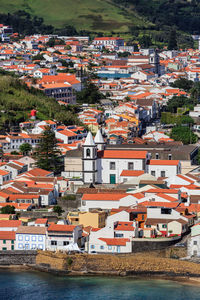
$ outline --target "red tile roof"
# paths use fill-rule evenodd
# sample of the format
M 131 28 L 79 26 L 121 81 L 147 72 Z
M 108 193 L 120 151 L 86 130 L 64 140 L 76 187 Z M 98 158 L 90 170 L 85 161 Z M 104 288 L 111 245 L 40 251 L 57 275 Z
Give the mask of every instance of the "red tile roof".
M 119 238 L 100 238 L 98 239 L 104 242 L 108 245 L 124 246 L 126 246 L 126 243 L 131 241 L 129 240 L 131 239 Z
M 51 224 L 48 229 L 48 231 L 64 232 L 73 232 L 76 227 L 75 225 L 69 225 L 55 224 Z
M 35 168 L 31 170 L 27 172 L 26 171 L 26 175 L 33 176 L 33 177 L 38 176 L 42 177 L 45 176 L 43 177 L 50 175 L 52 172 L 47 171 L 43 169 L 37 168 Z
M 147 151 L 141 151 L 123 150 L 107 150 L 103 151 L 103 158 L 118 158 L 122 159 L 127 158 L 134 159 L 145 159 L 147 154 Z
M 142 170 L 123 170 L 120 175 L 121 176 L 131 176 L 136 177 L 144 174 L 144 171 Z
M 38 218 L 37 220 L 36 218 L 35 224 L 46 224 L 48 220 L 47 218 Z
M 0 231 L 0 240 L 15 240 L 15 231 Z
M 179 160 L 150 160 L 149 165 L 170 165 L 168 166 L 173 165 L 177 165 L 179 164 Z
M 19 220 L 0 220 L 0 227 L 18 227 L 20 226 L 22 222 Z
M 107 193 L 97 193 L 93 194 L 84 194 L 82 198 L 82 200 L 84 200 L 89 201 L 87 200 L 96 201 L 118 201 L 123 198 L 130 195 L 131 194 L 125 194 L 125 193 L 123 194 L 119 193 L 121 194 Z
M 114 230 L 117 231 L 134 231 L 135 228 L 133 226 L 133 222 L 118 222 L 118 223 Z

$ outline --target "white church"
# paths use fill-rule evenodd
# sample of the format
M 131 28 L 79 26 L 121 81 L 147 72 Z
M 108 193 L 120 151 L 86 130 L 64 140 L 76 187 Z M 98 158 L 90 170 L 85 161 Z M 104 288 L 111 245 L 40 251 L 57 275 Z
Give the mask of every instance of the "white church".
M 146 162 L 148 158 L 148 154 L 147 151 L 118 150 L 106 150 L 105 143 L 100 130 L 98 130 L 94 140 L 90 131 L 87 136 L 87 137 L 83 146 L 83 158 L 82 156 L 83 164 L 83 179 L 84 183 L 107 183 L 114 184 L 120 182 L 120 175 L 123 170 L 145 170 Z
M 149 181 L 158 178 L 163 178 L 175 176 L 181 173 L 181 164 L 179 160 L 169 160 L 151 159 L 151 154 L 144 149 L 142 150 L 133 150 L 129 148 L 123 147 L 119 149 L 107 147 L 100 130 L 99 129 L 94 139 L 90 131 L 81 149 L 72 150 L 67 152 L 65 159 L 65 171 L 61 174 L 66 178 L 78 178 L 86 184 L 94 183 L 101 184 L 115 184 L 129 182 L 134 177 L 139 179 L 142 175 L 141 181 L 147 177 Z

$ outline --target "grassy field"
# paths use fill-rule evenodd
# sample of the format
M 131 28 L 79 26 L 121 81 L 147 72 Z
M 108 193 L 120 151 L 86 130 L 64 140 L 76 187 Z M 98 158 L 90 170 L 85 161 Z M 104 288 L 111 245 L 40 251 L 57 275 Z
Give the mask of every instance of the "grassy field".
M 31 14 L 43 18 L 46 24 L 52 25 L 58 28 L 66 24 L 75 26 L 77 30 L 80 30 L 105 31 L 127 32 L 129 26 L 140 25 L 149 25 L 135 13 L 129 13 L 122 9 L 114 5 L 107 0 L 36 0 L 0 0 L 1 13 L 12 13 L 18 10 L 24 10 Z

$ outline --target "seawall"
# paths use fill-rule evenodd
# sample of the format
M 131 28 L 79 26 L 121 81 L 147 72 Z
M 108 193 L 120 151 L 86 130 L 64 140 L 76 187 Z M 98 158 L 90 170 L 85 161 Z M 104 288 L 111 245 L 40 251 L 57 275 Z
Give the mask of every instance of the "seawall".
M 122 276 L 137 275 L 148 275 L 181 276 L 200 277 L 200 264 L 164 257 L 165 254 L 159 251 L 133 254 L 127 255 L 111 255 L 105 254 L 93 255 L 83 254 L 69 255 L 62 253 L 42 252 L 40 250 L 36 258 L 36 265 L 38 268 L 48 272 L 59 272 L 71 275 L 118 275 Z M 166 255 L 171 255 L 171 251 Z
M 32 250 L 30 251 L 19 250 L 15 250 L 13 251 L 0 251 L 0 266 L 3 265 L 3 266 L 8 265 L 31 265 L 36 264 L 36 259 L 37 251 Z

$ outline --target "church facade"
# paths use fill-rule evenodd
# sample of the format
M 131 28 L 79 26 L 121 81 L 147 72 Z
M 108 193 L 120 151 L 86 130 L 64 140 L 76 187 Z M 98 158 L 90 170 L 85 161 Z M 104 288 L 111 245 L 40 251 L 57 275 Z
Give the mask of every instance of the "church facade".
M 147 151 L 117 150 L 106 150 L 104 140 L 99 129 L 96 136 L 94 140 L 90 131 L 83 146 L 82 159 L 83 169 L 82 167 L 83 175 L 83 179 L 84 183 L 96 183 L 113 184 L 120 183 L 120 175 L 123 170 L 144 170 L 146 173 L 146 162 L 150 158 Z

